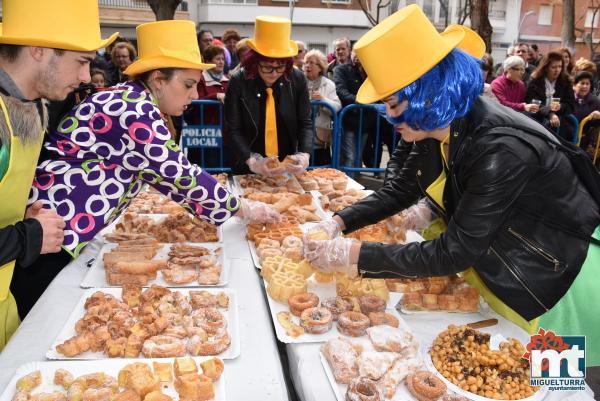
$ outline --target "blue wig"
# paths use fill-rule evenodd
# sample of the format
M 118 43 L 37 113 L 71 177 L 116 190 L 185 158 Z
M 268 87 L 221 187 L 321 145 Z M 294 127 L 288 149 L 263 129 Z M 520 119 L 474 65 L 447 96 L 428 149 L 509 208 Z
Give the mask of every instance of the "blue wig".
M 405 111 L 399 116 L 395 118 L 388 116 L 385 112 L 385 105 L 380 105 L 380 111 L 392 125 L 405 122 L 410 128 L 428 131 L 449 126 L 452 121 L 465 115 L 470 109 L 474 101 L 483 92 L 483 78 L 480 66 L 480 61 L 458 49 L 454 49 L 434 67 L 414 82 L 395 93 L 400 103 L 407 99 L 409 104 Z

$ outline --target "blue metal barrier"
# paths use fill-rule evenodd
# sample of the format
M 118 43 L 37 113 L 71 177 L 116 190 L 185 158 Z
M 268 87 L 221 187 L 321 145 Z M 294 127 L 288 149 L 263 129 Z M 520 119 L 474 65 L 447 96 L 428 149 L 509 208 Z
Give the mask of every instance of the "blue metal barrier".
M 200 163 L 197 164 L 208 172 L 229 172 L 232 170 L 225 166 L 224 159 L 223 134 L 223 106 L 221 102 L 216 100 L 193 100 L 191 106 L 200 106 L 199 117 L 200 124 L 188 124 L 185 120 L 184 116 L 181 117 L 181 124 L 182 128 L 180 142 L 182 151 L 187 155 L 187 150 L 193 148 L 200 149 Z M 205 124 L 205 106 L 218 106 L 219 114 L 218 124 Z M 206 167 L 207 162 L 206 158 L 209 158 L 208 162 L 213 162 L 214 150 L 218 151 L 218 161 L 216 166 L 212 166 Z
M 335 140 L 336 133 L 339 128 L 338 115 L 337 111 L 327 102 L 318 100 L 312 100 L 311 104 L 312 136 L 310 159 L 310 164 L 309 168 L 334 168 L 334 157 L 336 150 L 337 143 Z M 329 145 L 329 149 L 330 162 L 326 164 L 318 164 L 314 163 L 315 157 L 315 149 L 322 149 L 327 150 L 327 147 L 323 148 L 316 148 L 316 142 L 317 132 L 316 119 L 319 112 L 324 112 L 323 108 L 329 112 L 332 121 L 331 138 L 331 142 Z
M 571 142 L 576 146 L 579 142 L 579 120 L 572 114 L 567 114 L 566 116 L 562 116 L 561 120 L 569 120 L 570 123 L 573 124 L 573 128 L 575 129 L 573 132 L 573 137 L 571 138 Z M 560 136 L 560 126 L 557 127 L 556 134 L 558 136 Z
M 381 145 L 381 130 L 382 120 L 379 116 L 378 106 L 371 104 L 352 104 L 343 108 L 338 116 L 338 128 L 335 134 L 334 145 L 334 167 L 347 173 L 364 172 L 369 172 L 380 173 L 385 171 L 385 166 L 380 168 L 362 167 L 363 150 L 368 138 L 363 139 L 363 128 L 364 114 L 365 110 L 373 110 L 377 115 L 375 123 L 375 130 L 373 164 L 377 167 L 380 163 L 379 156 L 379 149 Z M 354 161 L 352 166 L 342 166 L 341 156 L 344 138 L 346 134 L 343 123 L 345 116 L 354 110 L 358 111 L 358 119 L 357 132 L 352 131 L 355 135 L 353 147 Z M 389 149 L 390 157 L 398 143 L 399 138 L 394 128 L 390 124 L 392 149 Z

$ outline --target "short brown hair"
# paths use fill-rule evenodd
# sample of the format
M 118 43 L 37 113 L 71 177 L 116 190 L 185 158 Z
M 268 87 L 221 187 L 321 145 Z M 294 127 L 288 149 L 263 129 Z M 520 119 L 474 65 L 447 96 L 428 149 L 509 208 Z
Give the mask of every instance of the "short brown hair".
M 597 71 L 597 67 L 595 63 L 589 60 L 582 57 L 580 57 L 575 63 L 575 64 L 572 71 L 574 75 L 578 73 L 578 72 L 585 71 L 589 72 L 594 75 L 596 75 Z
M 203 61 L 205 62 L 209 62 L 215 57 L 218 55 L 224 55 L 224 50 L 222 47 L 213 45 L 209 45 L 205 50 L 203 54 Z
M 224 32 L 222 37 L 222 41 L 225 42 L 230 39 L 234 39 L 238 41 L 241 40 L 241 37 L 239 33 L 236 29 L 231 28 L 229 29 L 228 29 Z
M 116 54 L 119 49 L 125 49 L 129 52 L 129 56 L 132 63 L 136 59 L 137 55 L 137 52 L 135 48 L 131 43 L 127 42 L 118 42 L 113 48 L 111 52 L 111 59 L 114 61 L 116 57 Z

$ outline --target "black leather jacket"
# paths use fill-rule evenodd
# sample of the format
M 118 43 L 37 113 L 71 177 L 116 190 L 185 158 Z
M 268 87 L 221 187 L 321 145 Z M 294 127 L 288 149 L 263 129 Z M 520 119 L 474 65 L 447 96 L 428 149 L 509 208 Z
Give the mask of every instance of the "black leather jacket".
M 525 131 L 535 131 L 551 136 L 542 126 L 520 113 L 480 97 L 466 116 L 453 122 L 451 129 L 448 175 L 444 193 L 447 229 L 437 240 L 403 245 L 390 245 L 364 242 L 361 248 L 358 266 L 365 277 L 413 277 L 438 276 L 462 271 L 473 265 L 489 289 L 504 302 L 526 319 L 532 319 L 551 309 L 566 292 L 577 275 L 586 256 L 591 233 L 600 222 L 598 206 L 577 178 L 567 157 L 546 141 Z M 396 190 L 379 191 L 380 203 L 375 212 L 379 217 L 396 209 L 391 206 L 398 199 L 405 203 L 406 191 L 395 183 L 404 176 L 415 176 L 420 162 L 412 161 L 410 166 L 404 165 L 404 169 L 413 169 L 413 173 L 402 174 L 393 181 Z M 340 217 L 352 215 L 350 231 L 370 223 L 371 216 L 362 219 L 352 214 L 360 210 L 360 203 L 339 213 Z M 414 154 L 414 159 L 424 159 L 420 164 L 428 162 L 429 155 L 426 151 L 423 157 Z M 417 185 L 424 189 L 420 183 L 417 175 Z
M 266 95 L 264 82 L 260 78 L 252 79 L 245 79 L 243 68 L 231 77 L 226 95 L 225 108 L 225 121 L 227 129 L 226 145 L 235 152 L 236 162 L 233 167 L 236 173 L 248 172 L 245 162 L 253 152 L 264 155 L 264 100 Z M 303 73 L 293 67 L 287 77 L 283 76 L 273 84 L 273 91 L 275 99 L 278 134 L 279 157 L 282 159 L 286 156 L 300 151 L 309 153 L 312 145 L 312 126 L 310 102 L 307 83 Z

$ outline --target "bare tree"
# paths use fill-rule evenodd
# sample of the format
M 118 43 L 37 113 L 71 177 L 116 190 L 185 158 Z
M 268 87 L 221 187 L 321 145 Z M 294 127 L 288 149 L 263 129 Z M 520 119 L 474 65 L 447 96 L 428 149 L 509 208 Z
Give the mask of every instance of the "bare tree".
M 600 21 L 600 0 L 588 0 L 588 4 L 585 10 L 588 10 L 592 12 L 590 24 L 590 28 L 585 28 L 585 24 L 581 24 L 584 28 L 576 28 L 580 25 L 581 21 L 585 21 L 588 13 L 584 13 L 581 17 L 579 17 L 575 24 L 575 31 L 581 34 L 581 36 L 584 42 L 588 47 L 590 51 L 590 59 L 593 60 L 597 52 L 600 43 L 594 43 L 595 35 L 597 30 L 596 28 Z
M 562 28 L 561 32 L 562 46 L 571 49 L 575 48 L 575 0 L 562 0 L 562 12 L 563 10 L 562 19 Z
M 358 3 L 361 9 L 367 18 L 372 27 L 378 24 L 382 15 L 382 10 L 388 8 L 392 0 L 377 0 L 375 4 L 372 6 L 369 0 L 356 0 Z
M 166 20 L 170 20 L 174 19 L 175 14 L 177 7 L 181 4 L 182 0 L 146 0 L 149 5 L 154 13 L 157 21 Z
M 468 18 L 470 18 L 471 14 L 471 0 L 459 0 L 457 11 L 458 23 L 462 25 L 463 25 Z
M 491 39 L 493 33 L 493 29 L 489 20 L 489 0 L 471 0 L 470 14 L 471 20 L 471 28 L 479 34 L 486 44 L 486 49 L 489 51 L 492 47 Z

